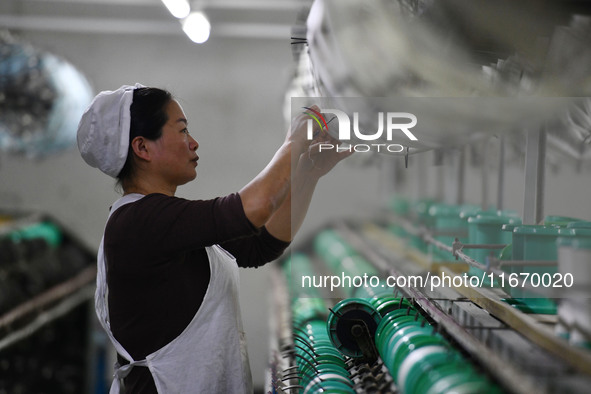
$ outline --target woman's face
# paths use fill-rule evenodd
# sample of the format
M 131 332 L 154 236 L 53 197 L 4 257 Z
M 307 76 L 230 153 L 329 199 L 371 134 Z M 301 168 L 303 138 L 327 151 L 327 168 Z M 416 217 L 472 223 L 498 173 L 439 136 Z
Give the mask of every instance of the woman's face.
M 188 122 L 186 116 L 177 101 L 171 100 L 167 105 L 168 122 L 163 126 L 161 138 L 152 142 L 154 145 L 153 161 L 157 164 L 156 169 L 158 173 L 166 182 L 176 186 L 184 184 L 192 180 L 196 177 L 196 171 L 198 156 L 195 152 L 199 146 L 196 140 L 191 137 L 188 130 Z

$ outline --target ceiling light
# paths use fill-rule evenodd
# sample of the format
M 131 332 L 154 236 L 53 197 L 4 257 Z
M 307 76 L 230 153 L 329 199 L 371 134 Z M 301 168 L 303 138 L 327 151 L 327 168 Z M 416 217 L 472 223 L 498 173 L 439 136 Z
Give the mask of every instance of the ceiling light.
M 211 26 L 207 18 L 203 12 L 193 12 L 187 17 L 182 21 L 183 30 L 190 39 L 194 42 L 200 44 L 206 42 L 208 39 L 210 34 Z
M 162 1 L 171 14 L 175 17 L 180 19 L 184 18 L 188 16 L 190 12 L 190 5 L 188 0 L 162 0 Z

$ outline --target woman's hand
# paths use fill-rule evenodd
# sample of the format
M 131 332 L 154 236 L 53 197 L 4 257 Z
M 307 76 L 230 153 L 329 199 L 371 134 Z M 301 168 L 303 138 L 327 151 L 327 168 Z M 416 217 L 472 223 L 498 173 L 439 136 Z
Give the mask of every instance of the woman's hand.
M 288 137 L 291 141 L 304 139 L 303 145 L 307 148 L 298 157 L 298 163 L 297 168 L 298 174 L 303 171 L 306 177 L 311 177 L 318 179 L 329 172 L 339 162 L 353 153 L 347 150 L 337 151 L 337 146 L 341 143 L 331 136 L 326 129 L 320 127 L 317 122 L 312 122 L 313 128 L 313 138 L 308 140 L 308 121 L 311 119 L 308 113 L 320 112 L 320 108 L 316 106 L 311 106 L 309 110 L 298 116 L 294 120 Z
M 311 177 L 317 179 L 325 175 L 330 171 L 342 160 L 350 156 L 354 151 L 345 150 L 337 151 L 338 142 L 331 138 L 324 141 L 316 141 L 308 147 L 308 151 L 303 153 L 300 157 L 298 164 L 298 175 L 303 175 L 307 177 Z
M 314 138 L 308 140 L 308 121 L 312 119 L 309 114 L 311 114 L 315 111 L 320 113 L 320 108 L 316 106 L 312 106 L 306 111 L 293 118 L 291 125 L 286 137 L 286 142 L 290 142 L 295 145 L 297 150 L 299 150 L 298 156 L 299 158 L 299 153 L 303 153 L 319 138 L 325 138 L 319 136 L 325 136 L 326 132 L 320 128 L 320 127 L 316 122 L 312 122 Z

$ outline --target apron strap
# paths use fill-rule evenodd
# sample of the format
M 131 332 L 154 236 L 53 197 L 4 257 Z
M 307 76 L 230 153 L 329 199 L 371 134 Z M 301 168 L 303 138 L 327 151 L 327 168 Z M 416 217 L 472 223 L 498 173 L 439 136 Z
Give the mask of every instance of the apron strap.
M 116 362 L 114 367 L 115 371 L 113 376 L 113 380 L 110 391 L 110 394 L 119 394 L 123 385 L 123 381 L 125 377 L 129 374 L 134 366 L 142 366 L 147 367 L 147 361 L 145 358 L 144 360 L 134 361 L 124 365 L 120 365 L 119 362 Z

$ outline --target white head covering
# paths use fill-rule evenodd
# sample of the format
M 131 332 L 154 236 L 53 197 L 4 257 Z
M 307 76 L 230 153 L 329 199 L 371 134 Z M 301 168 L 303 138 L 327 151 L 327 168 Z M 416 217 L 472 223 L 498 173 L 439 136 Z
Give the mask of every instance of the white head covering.
M 131 117 L 130 109 L 133 99 L 133 91 L 144 86 L 136 82 L 135 86 L 125 85 L 114 91 L 102 91 L 94 99 L 84 113 L 78 126 L 77 137 L 78 148 L 85 162 L 91 166 L 97 168 L 115 179 L 123 167 L 126 161 L 129 146 L 130 124 Z

